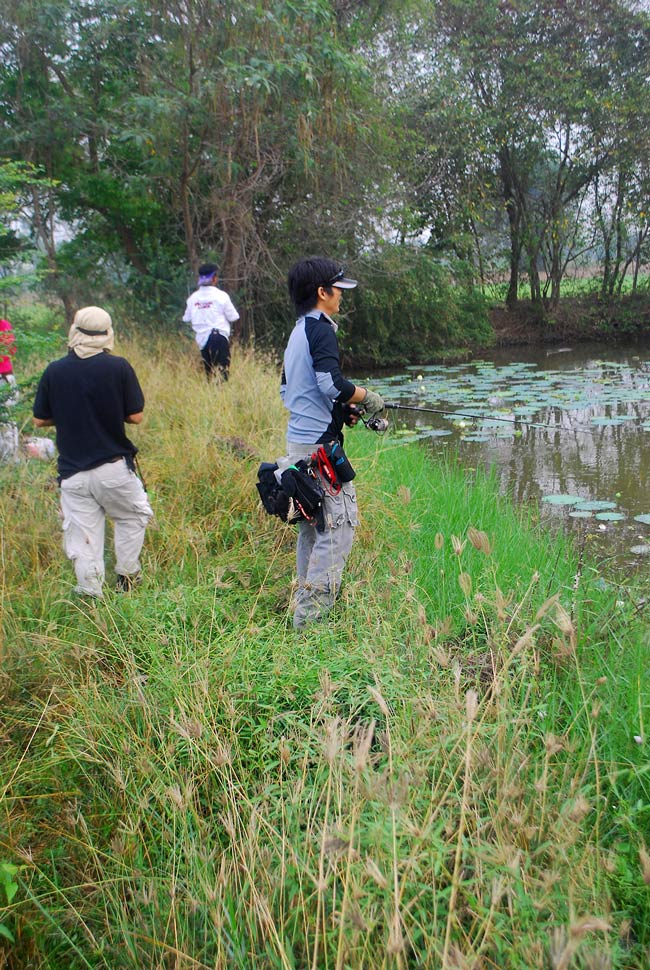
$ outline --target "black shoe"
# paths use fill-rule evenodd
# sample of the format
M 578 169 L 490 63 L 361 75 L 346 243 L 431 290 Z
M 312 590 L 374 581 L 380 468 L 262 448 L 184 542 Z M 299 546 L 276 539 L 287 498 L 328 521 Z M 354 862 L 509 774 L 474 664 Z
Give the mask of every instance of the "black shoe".
M 130 592 L 137 586 L 141 584 L 142 580 L 141 573 L 130 575 L 117 574 L 116 588 L 118 592 Z

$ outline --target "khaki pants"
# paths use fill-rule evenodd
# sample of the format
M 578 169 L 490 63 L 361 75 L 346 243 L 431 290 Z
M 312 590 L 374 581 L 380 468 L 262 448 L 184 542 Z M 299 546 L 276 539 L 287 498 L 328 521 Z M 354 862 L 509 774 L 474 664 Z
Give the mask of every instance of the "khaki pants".
M 140 479 L 128 468 L 125 459 L 110 462 L 61 480 L 61 507 L 63 515 L 63 542 L 66 555 L 73 562 L 77 581 L 76 592 L 101 597 L 105 574 L 104 553 L 105 518 L 109 516 L 114 525 L 115 570 L 118 575 L 135 576 L 140 570 L 139 556 L 143 545 L 146 527 L 153 513 Z
M 340 590 L 342 573 L 353 543 L 358 517 L 355 487 L 352 483 L 345 483 L 336 497 L 326 493 L 323 503 L 326 530 L 322 533 L 305 521 L 298 522 L 297 557 L 298 586 L 294 599 L 294 627 L 299 628 L 322 617 L 331 609 Z M 293 461 L 309 457 L 319 445 L 303 445 L 288 443 L 288 456 Z

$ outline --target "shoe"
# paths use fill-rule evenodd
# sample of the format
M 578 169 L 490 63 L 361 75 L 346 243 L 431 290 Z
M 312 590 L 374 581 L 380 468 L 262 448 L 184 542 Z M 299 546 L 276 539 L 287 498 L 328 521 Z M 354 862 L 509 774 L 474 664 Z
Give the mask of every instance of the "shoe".
M 140 573 L 129 575 L 117 574 L 116 586 L 117 592 L 130 592 L 142 582 L 142 577 Z

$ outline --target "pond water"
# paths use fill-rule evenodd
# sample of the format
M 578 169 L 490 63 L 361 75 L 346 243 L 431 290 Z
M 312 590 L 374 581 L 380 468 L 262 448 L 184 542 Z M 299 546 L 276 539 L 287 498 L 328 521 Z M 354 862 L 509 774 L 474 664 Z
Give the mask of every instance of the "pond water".
M 444 414 L 399 409 L 388 411 L 391 435 L 401 440 L 427 439 L 435 455 L 455 448 L 468 467 L 494 468 L 504 492 L 517 502 L 535 505 L 543 521 L 575 534 L 581 543 L 587 539 L 603 570 L 624 574 L 650 567 L 650 344 L 624 346 L 588 345 L 501 350 L 463 364 L 410 367 L 400 373 L 373 377 L 370 385 L 392 404 L 449 412 Z

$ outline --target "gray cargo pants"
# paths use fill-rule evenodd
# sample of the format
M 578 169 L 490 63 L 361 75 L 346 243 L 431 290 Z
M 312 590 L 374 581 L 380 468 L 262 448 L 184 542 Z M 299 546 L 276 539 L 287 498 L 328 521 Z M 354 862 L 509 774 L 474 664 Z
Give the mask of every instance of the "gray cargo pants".
M 345 483 L 337 495 L 325 494 L 323 508 L 326 526 L 324 532 L 318 532 L 316 528 L 303 520 L 298 523 L 297 554 L 297 568 L 298 586 L 294 598 L 294 627 L 299 628 L 324 616 L 331 608 L 340 590 L 342 573 L 353 543 L 358 517 L 355 486 L 351 483 Z M 288 456 L 292 462 L 310 457 L 318 448 L 319 444 L 308 444 L 288 443 Z

